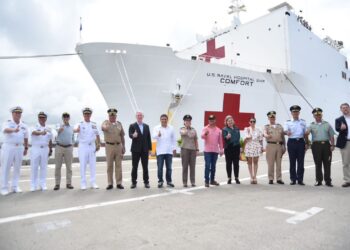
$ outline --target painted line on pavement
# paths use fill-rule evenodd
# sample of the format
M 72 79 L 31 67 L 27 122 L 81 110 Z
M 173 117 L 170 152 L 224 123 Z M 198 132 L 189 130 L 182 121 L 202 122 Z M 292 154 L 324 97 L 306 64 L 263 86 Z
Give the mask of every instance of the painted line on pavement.
M 323 208 L 317 207 L 313 207 L 303 212 L 299 213 L 292 217 L 287 219 L 287 223 L 293 224 L 297 224 L 305 220 L 310 218 L 311 217 L 324 210 Z
M 279 208 L 267 206 L 267 207 L 264 208 L 272 211 L 275 211 L 289 214 L 294 215 L 298 213 L 298 212 L 291 210 L 290 210 Z
M 58 220 L 41 223 L 39 223 L 35 224 L 36 231 L 39 233 L 45 232 L 47 231 L 51 231 L 66 227 L 70 225 L 71 225 L 71 221 L 67 219 L 63 219 L 65 220 Z
M 264 208 L 273 211 L 275 211 L 289 214 L 294 215 L 286 220 L 287 223 L 293 224 L 295 225 L 304 221 L 310 218 L 320 212 L 324 210 L 324 208 L 317 207 L 313 207 L 303 212 L 299 212 L 291 210 L 281 208 L 271 207 L 266 207 Z

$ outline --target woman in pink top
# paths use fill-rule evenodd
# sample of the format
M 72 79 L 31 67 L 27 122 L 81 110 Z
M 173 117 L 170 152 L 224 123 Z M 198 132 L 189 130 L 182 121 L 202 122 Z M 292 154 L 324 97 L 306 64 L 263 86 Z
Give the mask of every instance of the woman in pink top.
M 256 118 L 251 118 L 250 121 L 250 126 L 244 129 L 245 133 L 245 146 L 244 151 L 247 158 L 247 160 L 249 171 L 251 178 L 251 184 L 257 184 L 257 180 L 256 177 L 257 173 L 259 156 L 261 155 L 263 147 L 262 148 L 263 139 L 263 135 L 262 131 L 255 127 L 256 122 Z
M 215 185 L 218 186 L 219 184 L 215 179 L 216 163 L 219 153 L 221 157 L 223 153 L 223 149 L 222 134 L 221 129 L 216 126 L 216 117 L 213 115 L 209 115 L 209 124 L 203 128 L 201 137 L 204 139 L 204 148 L 205 170 L 205 187 L 209 187 L 209 180 L 211 185 Z

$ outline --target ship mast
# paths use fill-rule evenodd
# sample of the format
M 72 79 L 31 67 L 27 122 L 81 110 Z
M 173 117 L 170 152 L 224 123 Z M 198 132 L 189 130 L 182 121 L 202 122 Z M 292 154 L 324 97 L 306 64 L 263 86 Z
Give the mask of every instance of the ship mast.
M 233 14 L 233 18 L 232 23 L 233 26 L 237 26 L 241 24 L 240 17 L 240 12 L 246 12 L 246 8 L 244 4 L 241 3 L 241 0 L 232 0 L 232 4 L 229 7 L 228 15 L 229 13 L 229 15 Z

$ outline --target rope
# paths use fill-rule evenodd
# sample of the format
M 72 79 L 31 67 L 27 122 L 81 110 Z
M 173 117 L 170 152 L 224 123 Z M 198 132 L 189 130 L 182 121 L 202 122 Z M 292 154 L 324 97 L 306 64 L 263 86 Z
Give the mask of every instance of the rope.
M 122 55 L 121 53 L 120 56 L 120 57 L 122 64 L 125 74 L 126 79 L 131 93 L 131 95 L 133 99 L 136 109 L 135 113 L 138 110 L 140 110 L 137 104 L 137 103 L 134 93 L 132 86 L 129 79 L 128 74 L 126 70 L 126 69 Z
M 284 72 L 283 74 L 286 78 L 292 85 L 296 90 L 299 94 L 309 106 L 311 109 L 312 111 L 313 107 L 301 92 L 288 77 Z
M 277 82 L 273 79 L 273 75 L 271 73 L 270 75 L 271 79 L 276 88 L 278 95 L 284 108 L 287 115 L 289 115 L 289 111 L 281 95 Z M 282 76 L 282 73 L 281 74 Z
M 131 105 L 134 112 L 135 114 L 136 110 L 136 107 L 135 107 L 129 92 L 126 86 L 122 73 L 120 69 L 119 63 L 117 62 L 117 58 L 116 56 L 114 62 L 119 72 L 122 82 L 123 85 L 125 89 Z
M 72 56 L 78 55 L 82 53 L 64 53 L 62 54 L 56 54 L 38 55 L 20 56 L 0 56 L 0 60 L 17 59 L 23 59 L 40 58 L 55 57 Z

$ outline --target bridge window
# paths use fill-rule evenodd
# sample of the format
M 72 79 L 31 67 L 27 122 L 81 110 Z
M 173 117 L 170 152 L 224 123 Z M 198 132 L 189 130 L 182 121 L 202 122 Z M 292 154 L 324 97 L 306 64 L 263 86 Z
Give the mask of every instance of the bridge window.
M 349 62 L 345 61 L 345 68 L 348 69 L 348 63 Z

